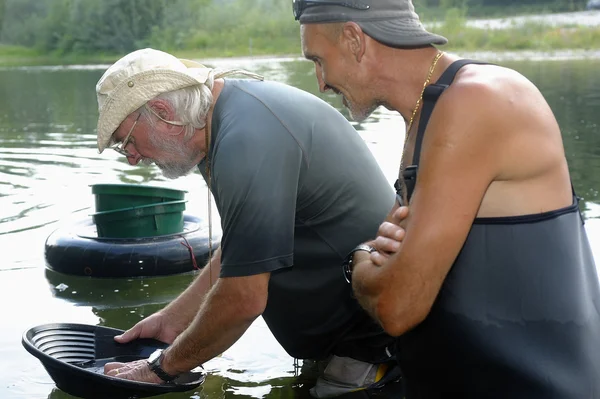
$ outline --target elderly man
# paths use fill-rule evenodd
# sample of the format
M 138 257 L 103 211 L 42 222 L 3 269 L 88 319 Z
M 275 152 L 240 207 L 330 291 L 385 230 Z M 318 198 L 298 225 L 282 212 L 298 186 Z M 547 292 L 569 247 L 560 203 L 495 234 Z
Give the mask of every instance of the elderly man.
M 98 149 L 114 148 L 134 165 L 142 161 L 156 163 L 170 179 L 199 168 L 215 198 L 221 219 L 223 232 L 221 246 L 193 284 L 168 306 L 137 324 L 116 340 L 122 342 L 151 337 L 172 344 L 149 361 L 107 365 L 105 372 L 122 378 L 159 383 L 170 380 L 222 353 L 240 337 L 260 314 L 282 347 L 294 358 L 330 361 L 312 393 L 317 397 L 333 396 L 379 383 L 390 360 L 389 344 L 394 341 L 359 306 L 343 276 L 341 265 L 343 259 L 356 244 L 372 238 L 394 203 L 394 193 L 367 147 L 354 129 L 338 111 L 313 95 L 282 84 L 266 81 L 222 79 L 228 73 L 240 73 L 261 78 L 248 72 L 235 70 L 220 73 L 202 65 L 149 48 L 128 54 L 109 68 L 96 86 L 99 104 Z
M 511 69 L 462 59 L 435 48 L 447 39 L 424 30 L 410 0 L 293 1 L 294 16 L 300 22 L 303 54 L 315 63 L 317 79 L 321 91 L 331 90 L 343 96 L 343 102 L 357 120 L 364 119 L 379 105 L 400 113 L 406 122 L 406 136 L 397 188 L 411 214 L 401 225 L 406 229 L 402 245 L 393 253 L 357 251 L 352 260 L 353 289 L 360 303 L 391 335 L 398 336 L 397 357 L 406 383 L 407 399 L 453 397 L 476 398 L 600 398 L 600 356 L 596 349 L 600 341 L 600 293 L 596 270 L 570 178 L 559 126 L 543 96 L 529 80 Z M 389 241 L 396 230 L 394 223 L 383 223 L 375 244 Z

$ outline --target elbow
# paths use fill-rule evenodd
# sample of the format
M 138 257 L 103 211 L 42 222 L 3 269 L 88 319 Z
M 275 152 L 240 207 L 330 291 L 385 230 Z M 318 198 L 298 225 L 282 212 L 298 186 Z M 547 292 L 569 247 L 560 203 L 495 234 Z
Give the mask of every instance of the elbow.
M 249 321 L 252 321 L 262 315 L 265 310 L 267 302 L 267 297 L 260 295 L 254 295 L 250 297 L 246 297 L 239 301 L 238 314 Z
M 380 300 L 377 307 L 376 316 L 385 332 L 389 335 L 395 337 L 400 336 L 418 325 L 425 320 L 429 313 L 431 306 L 423 305 L 404 305 L 396 303 L 393 301 Z
M 234 311 L 237 319 L 251 322 L 259 316 L 263 314 L 267 306 L 268 290 L 269 274 L 265 274 L 242 277 L 236 277 L 220 278 L 218 288 L 224 305 Z

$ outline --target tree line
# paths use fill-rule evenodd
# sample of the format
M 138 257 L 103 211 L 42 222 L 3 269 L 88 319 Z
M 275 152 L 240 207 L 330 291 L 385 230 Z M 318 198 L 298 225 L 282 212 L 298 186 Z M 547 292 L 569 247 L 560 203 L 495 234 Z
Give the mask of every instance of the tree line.
M 42 53 L 65 54 L 121 54 L 146 46 L 160 48 L 166 51 L 216 49 L 222 54 L 239 53 L 240 48 L 250 51 L 269 53 L 291 50 L 295 52 L 299 51 L 298 26 L 291 14 L 291 0 L 0 0 L 0 44 L 32 48 Z M 495 8 L 504 10 L 517 9 L 529 6 L 537 10 L 560 11 L 584 9 L 586 0 L 414 0 L 417 11 L 423 15 L 441 15 L 435 11 L 457 8 L 473 11 L 481 16 Z

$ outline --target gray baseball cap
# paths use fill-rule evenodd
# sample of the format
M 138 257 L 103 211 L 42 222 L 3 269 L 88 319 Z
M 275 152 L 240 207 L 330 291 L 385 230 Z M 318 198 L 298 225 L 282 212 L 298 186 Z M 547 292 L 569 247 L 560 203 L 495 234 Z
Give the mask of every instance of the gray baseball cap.
M 418 16 L 415 12 L 412 0 L 343 0 L 337 1 L 315 0 L 293 0 L 294 14 L 297 20 L 302 24 L 329 23 L 353 21 L 358 24 L 366 34 L 379 42 L 391 47 L 415 47 L 434 44 L 441 45 L 448 43 L 446 38 L 429 32 L 424 28 Z

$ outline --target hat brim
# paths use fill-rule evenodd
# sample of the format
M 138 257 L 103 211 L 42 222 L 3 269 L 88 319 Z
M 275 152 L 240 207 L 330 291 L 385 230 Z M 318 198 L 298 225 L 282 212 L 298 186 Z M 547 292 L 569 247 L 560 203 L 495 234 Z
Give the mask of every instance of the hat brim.
M 435 44 L 436 45 L 445 45 L 448 41 L 445 37 L 431 33 L 424 29 L 420 23 L 412 21 L 409 24 L 397 19 L 395 20 L 363 21 L 355 21 L 366 34 L 381 43 L 391 47 L 415 47 Z
M 147 102 L 160 94 L 205 83 L 211 70 L 206 68 L 197 67 L 188 69 L 186 73 L 167 69 L 154 69 L 145 71 L 130 77 L 119 84 L 112 92 L 99 111 L 99 117 L 97 127 L 97 143 L 100 154 L 112 141 L 112 135 L 126 117 L 142 106 Z

